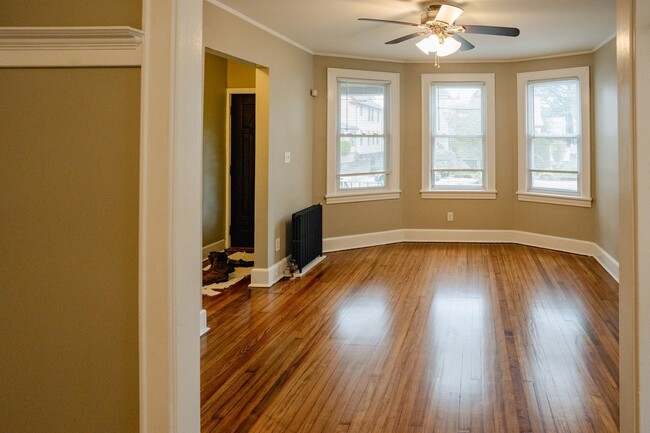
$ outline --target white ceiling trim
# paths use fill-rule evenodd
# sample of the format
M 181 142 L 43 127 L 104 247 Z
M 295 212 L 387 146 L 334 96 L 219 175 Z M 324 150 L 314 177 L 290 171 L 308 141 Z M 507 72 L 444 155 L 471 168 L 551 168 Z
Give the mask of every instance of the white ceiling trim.
M 316 52 L 312 54 L 316 56 L 330 57 L 343 58 L 359 60 L 364 60 L 382 62 L 386 62 L 402 64 L 409 63 L 409 62 L 402 60 L 395 59 L 377 58 L 361 56 L 349 55 L 345 54 L 329 53 L 322 53 Z
M 233 15 L 266 32 L 298 48 L 310 54 L 314 55 L 314 51 L 313 51 L 297 42 L 274 30 L 245 15 L 238 11 L 216 0 L 207 0 L 207 2 L 215 6 L 220 8 Z
M 595 47 L 592 51 L 592 52 L 596 52 L 597 51 L 612 40 L 616 38 L 616 32 L 615 32 L 607 38 L 602 42 Z

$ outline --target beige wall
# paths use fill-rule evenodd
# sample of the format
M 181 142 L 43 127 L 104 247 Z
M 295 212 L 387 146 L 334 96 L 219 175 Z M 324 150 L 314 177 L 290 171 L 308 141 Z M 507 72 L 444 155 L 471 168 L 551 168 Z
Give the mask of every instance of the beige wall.
M 113 1 L 97 0 L 67 0 L 63 3 L 59 0 L 3 0 L 0 7 L 0 26 L 130 26 L 136 28 L 142 28 L 142 2 L 138 0 L 117 0 Z
M 619 225 L 618 210 L 619 206 L 618 155 L 617 81 L 616 66 L 616 41 L 612 40 L 594 53 L 593 84 L 594 120 L 594 146 L 595 152 L 594 161 L 596 170 L 594 198 L 595 222 L 595 242 L 616 260 L 618 260 L 619 244 Z
M 225 239 L 226 209 L 226 113 L 226 92 L 228 68 L 226 59 L 206 53 L 204 67 L 203 144 L 203 247 Z
M 2 385 L 0 403 L 0 431 L 16 433 L 46 432 L 138 432 L 138 259 L 139 121 L 140 68 L 107 68 L 103 69 L 0 69 L 0 235 L 3 247 L 0 251 L 0 316 L 4 325 L 0 328 L 0 381 Z
M 588 209 L 566 206 L 521 202 L 516 199 L 517 181 L 517 120 L 516 73 L 526 71 L 564 68 L 587 65 L 592 66 L 592 55 L 580 55 L 543 60 L 508 63 L 443 63 L 439 70 L 431 64 L 419 63 L 403 64 L 314 56 L 314 85 L 319 91 L 314 110 L 314 171 L 313 189 L 314 201 L 323 200 L 326 190 L 326 147 L 327 143 L 326 116 L 327 99 L 326 76 L 328 67 L 387 71 L 401 72 L 401 198 L 397 200 L 325 205 L 324 237 L 333 237 L 403 228 L 434 229 L 512 229 L 584 240 L 594 241 L 595 208 Z M 466 200 L 420 199 L 421 186 L 421 77 L 422 73 L 494 73 L 496 92 L 496 185 L 498 193 L 496 200 Z M 447 211 L 454 211 L 454 222 L 446 222 Z
M 204 44 L 207 48 L 257 66 L 256 81 L 258 108 L 258 124 L 256 158 L 256 223 L 255 232 L 256 266 L 263 267 L 274 264 L 291 252 L 287 247 L 287 225 L 292 213 L 311 204 L 311 181 L 313 102 L 309 93 L 312 83 L 313 58 L 310 54 L 273 36 L 209 3 L 204 2 Z M 268 101 L 268 123 L 260 118 L 260 101 Z M 280 238 L 282 245 L 279 252 L 274 252 L 274 238 Z M 284 155 L 287 151 L 291 153 L 291 164 L 284 164 Z M 267 123 L 268 132 L 259 130 Z M 268 80 L 268 86 L 262 85 L 264 80 Z

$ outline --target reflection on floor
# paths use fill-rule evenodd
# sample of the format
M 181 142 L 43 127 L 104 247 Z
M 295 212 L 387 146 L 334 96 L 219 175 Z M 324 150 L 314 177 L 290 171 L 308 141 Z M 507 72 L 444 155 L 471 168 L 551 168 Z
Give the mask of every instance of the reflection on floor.
M 282 281 L 269 289 L 248 289 L 244 280 L 218 297 L 203 298 L 211 331 L 202 338 L 201 391 L 203 432 L 597 432 L 618 432 L 618 313 L 617 284 L 592 258 L 517 245 L 485 244 L 398 244 L 329 254 L 319 266 L 302 278 Z

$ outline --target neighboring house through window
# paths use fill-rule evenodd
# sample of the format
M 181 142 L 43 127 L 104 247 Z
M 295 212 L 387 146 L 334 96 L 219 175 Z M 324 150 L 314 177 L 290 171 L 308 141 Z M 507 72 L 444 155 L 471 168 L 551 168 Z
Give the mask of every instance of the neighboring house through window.
M 400 193 L 399 186 L 399 91 L 400 87 L 399 74 L 393 73 L 328 68 L 328 126 L 327 169 L 327 203 L 338 203 L 399 198 Z
M 494 74 L 422 74 L 422 182 L 421 197 L 426 198 L 496 199 L 495 166 Z
M 518 74 L 518 78 L 519 168 L 518 199 L 524 201 L 531 201 L 587 207 L 591 207 L 590 182 L 590 137 L 589 68 L 584 67 L 525 73 Z

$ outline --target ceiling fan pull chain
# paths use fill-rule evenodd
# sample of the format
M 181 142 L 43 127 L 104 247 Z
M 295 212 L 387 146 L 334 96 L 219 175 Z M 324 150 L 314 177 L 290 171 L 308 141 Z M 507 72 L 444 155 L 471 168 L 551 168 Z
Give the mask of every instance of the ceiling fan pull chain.
M 438 63 L 439 57 L 437 53 L 438 52 L 434 52 L 434 65 L 436 68 L 440 68 L 439 61 Z

